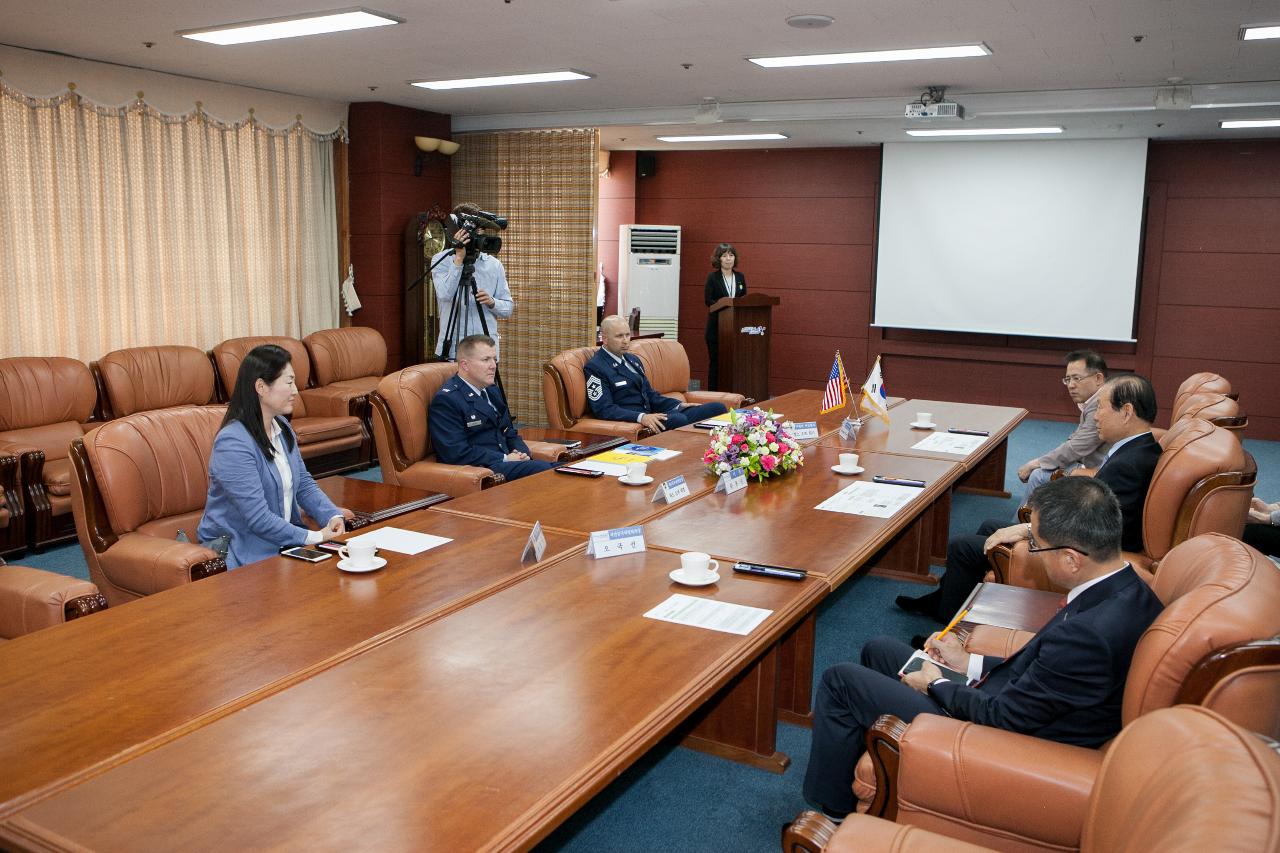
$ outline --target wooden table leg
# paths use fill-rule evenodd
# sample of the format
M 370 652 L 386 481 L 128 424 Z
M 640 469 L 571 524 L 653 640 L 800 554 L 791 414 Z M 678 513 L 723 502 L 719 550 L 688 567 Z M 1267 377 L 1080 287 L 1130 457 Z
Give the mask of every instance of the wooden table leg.
M 682 744 L 693 749 L 779 774 L 783 773 L 791 762 L 790 757 L 776 749 L 776 727 L 778 712 L 778 646 L 774 645 L 761 658 L 732 681 L 690 718 Z
M 1004 489 L 1006 470 L 1007 446 L 1008 442 L 1007 438 L 990 451 L 985 458 L 959 480 L 956 485 L 956 489 L 969 493 L 1006 498 L 1012 495 Z
M 930 554 L 930 564 L 935 565 L 945 565 L 950 535 L 949 527 L 952 491 L 948 491 L 938 498 L 930 509 L 932 530 Z
M 869 561 L 872 573 L 878 576 L 923 583 L 936 584 L 937 580 L 929 572 L 935 537 L 934 533 L 935 509 L 932 505 L 922 512 Z M 938 501 L 949 500 L 945 495 L 940 497 Z M 949 501 L 945 513 L 949 518 Z
M 812 726 L 812 711 L 811 702 L 814 659 L 816 610 L 798 623 L 782 641 L 779 648 L 779 671 L 778 717 L 780 721 L 807 727 Z

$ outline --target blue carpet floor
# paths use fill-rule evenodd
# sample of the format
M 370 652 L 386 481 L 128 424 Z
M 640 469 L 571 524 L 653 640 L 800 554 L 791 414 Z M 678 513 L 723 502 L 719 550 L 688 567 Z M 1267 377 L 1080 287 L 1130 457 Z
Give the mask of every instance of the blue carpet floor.
M 540 851 L 645 851 L 676 849 L 691 851 L 777 851 L 780 827 L 804 808 L 801 786 L 809 748 L 809 730 L 788 725 L 779 726 L 777 746 L 793 760 L 785 774 L 777 775 L 749 768 L 666 743 L 659 744 L 538 846 Z M 855 658 L 865 639 L 881 633 L 904 637 L 936 628 L 930 620 L 901 612 L 892 604 L 895 595 L 922 593 L 922 586 L 865 576 L 842 586 L 824 601 L 818 612 L 814 678 L 830 665 Z M 1014 496 L 1011 500 L 956 494 L 952 507 L 951 534 L 970 533 L 985 519 L 1011 517 L 1022 491 L 1015 474 L 1019 464 L 1062 441 L 1073 428 L 1069 423 L 1027 420 L 1010 435 L 1006 487 Z M 1271 501 L 1280 499 L 1280 442 L 1245 440 L 1245 445 L 1259 463 L 1257 495 Z M 78 544 L 72 543 L 25 556 L 17 562 L 84 578 L 88 572 Z M 353 476 L 379 481 L 376 467 Z

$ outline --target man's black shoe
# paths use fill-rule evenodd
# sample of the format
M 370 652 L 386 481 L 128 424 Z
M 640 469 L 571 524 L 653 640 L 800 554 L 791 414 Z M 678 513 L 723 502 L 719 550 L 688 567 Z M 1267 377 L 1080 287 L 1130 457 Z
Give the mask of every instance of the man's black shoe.
M 932 615 L 934 602 L 930 599 L 928 595 L 917 598 L 909 597 L 911 596 L 900 595 L 895 598 L 895 603 L 897 607 L 909 613 L 928 615 Z

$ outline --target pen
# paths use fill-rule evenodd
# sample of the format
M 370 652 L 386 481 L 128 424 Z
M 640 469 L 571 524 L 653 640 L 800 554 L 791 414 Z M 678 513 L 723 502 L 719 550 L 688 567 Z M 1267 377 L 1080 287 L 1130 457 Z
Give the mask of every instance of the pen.
M 909 479 L 878 475 L 874 475 L 872 479 L 877 483 L 897 485 L 921 488 L 926 487 L 926 482 L 922 480 Z
M 947 633 L 967 615 L 969 611 L 968 609 L 964 609 L 957 614 L 938 636 L 935 641 L 940 640 L 947 635 Z
M 989 431 L 979 430 L 973 430 L 957 428 L 948 428 L 947 433 L 976 436 L 989 436 Z

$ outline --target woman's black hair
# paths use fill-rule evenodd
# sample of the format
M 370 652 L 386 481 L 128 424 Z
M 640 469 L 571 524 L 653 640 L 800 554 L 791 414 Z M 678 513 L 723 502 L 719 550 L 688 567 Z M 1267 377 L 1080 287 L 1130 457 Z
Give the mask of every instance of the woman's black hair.
M 275 451 L 265 429 L 260 401 L 256 389 L 256 380 L 261 379 L 269 385 L 278 379 L 291 361 L 291 354 L 279 345 L 266 344 L 256 347 L 247 354 L 239 369 L 223 423 L 224 427 L 234 421 L 241 422 L 269 460 L 273 459 Z M 282 437 L 288 451 L 292 451 L 294 444 L 292 429 L 282 427 Z
M 721 256 L 727 252 L 732 252 L 735 256 L 735 263 L 734 268 L 736 269 L 737 263 L 740 258 L 736 249 L 731 243 L 720 243 L 713 251 L 711 259 L 711 266 L 715 269 L 719 269 Z

